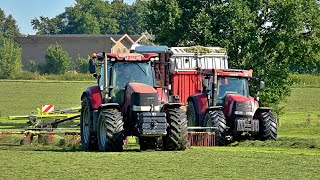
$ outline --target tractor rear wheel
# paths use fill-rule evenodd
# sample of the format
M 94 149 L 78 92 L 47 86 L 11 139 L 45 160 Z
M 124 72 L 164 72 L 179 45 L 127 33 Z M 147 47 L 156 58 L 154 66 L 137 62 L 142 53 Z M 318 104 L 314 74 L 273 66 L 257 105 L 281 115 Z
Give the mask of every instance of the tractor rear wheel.
M 226 145 L 227 143 L 226 135 L 227 129 L 226 119 L 223 113 L 224 112 L 220 110 L 217 110 L 213 111 L 208 111 L 205 116 L 205 121 L 206 127 L 212 127 L 217 128 L 212 131 L 215 132 L 215 139 L 216 145 Z M 210 131 L 212 130 L 207 130 Z
M 103 152 L 108 151 L 115 151 L 119 152 L 123 150 L 123 142 L 124 138 L 123 129 L 123 123 L 121 114 L 122 113 L 115 109 L 107 109 L 101 111 L 99 116 L 98 123 L 98 128 L 97 132 L 98 136 L 98 140 L 99 150 Z
M 196 115 L 195 106 L 193 101 L 188 101 L 188 104 L 186 112 L 187 116 L 187 121 L 188 123 L 187 122 L 188 127 L 191 127 L 196 126 Z
M 96 150 L 98 146 L 97 143 L 95 134 L 92 131 L 92 126 L 93 116 L 90 104 L 89 105 L 89 101 L 86 96 L 85 98 L 82 98 L 82 102 L 80 118 L 80 129 L 81 141 L 83 150 L 87 151 L 90 150 Z
M 167 129 L 167 134 L 164 138 L 163 142 L 164 146 L 163 145 L 164 150 L 185 150 L 187 146 L 187 138 L 188 134 L 187 125 L 186 113 L 179 108 L 174 108 L 172 109 L 167 109 L 166 111 L 167 121 L 169 125 Z
M 276 140 L 277 138 L 277 123 L 276 119 L 272 113 L 270 112 L 262 112 L 259 119 L 260 121 L 260 127 L 259 136 L 261 140 Z

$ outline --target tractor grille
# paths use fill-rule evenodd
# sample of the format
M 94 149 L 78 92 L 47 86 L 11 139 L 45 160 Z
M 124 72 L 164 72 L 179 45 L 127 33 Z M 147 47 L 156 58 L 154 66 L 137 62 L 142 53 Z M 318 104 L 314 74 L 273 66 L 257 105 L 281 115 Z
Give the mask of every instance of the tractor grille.
M 238 111 L 251 112 L 252 110 L 252 106 L 251 102 L 236 102 L 236 109 L 234 110 Z
M 157 93 L 132 93 L 131 101 L 131 105 L 142 106 L 149 106 L 151 105 L 158 106 L 159 104 Z

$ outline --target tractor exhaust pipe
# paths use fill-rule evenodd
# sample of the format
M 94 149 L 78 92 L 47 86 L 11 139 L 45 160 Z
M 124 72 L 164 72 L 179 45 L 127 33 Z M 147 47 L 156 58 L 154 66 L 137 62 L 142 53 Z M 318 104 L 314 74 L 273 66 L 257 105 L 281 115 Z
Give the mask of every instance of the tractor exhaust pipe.
M 105 52 L 103 52 L 103 58 L 104 74 L 104 81 L 103 90 L 104 94 L 103 99 L 103 103 L 107 103 L 107 102 L 109 98 L 108 80 L 108 72 L 107 61 L 107 57 Z

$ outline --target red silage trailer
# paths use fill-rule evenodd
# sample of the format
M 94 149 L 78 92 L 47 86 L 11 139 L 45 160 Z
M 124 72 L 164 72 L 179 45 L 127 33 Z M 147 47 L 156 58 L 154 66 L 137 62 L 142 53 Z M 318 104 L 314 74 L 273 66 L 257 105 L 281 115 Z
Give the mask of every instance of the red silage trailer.
M 141 53 L 158 53 L 160 58 L 159 62 L 155 62 L 155 76 L 161 87 L 163 87 L 169 90 L 169 95 L 174 98 L 179 102 L 187 106 L 187 98 L 191 95 L 195 94 L 202 91 L 202 78 L 199 73 L 199 69 L 228 69 L 228 63 L 226 51 L 225 49 L 218 47 L 201 47 L 206 49 L 207 53 L 198 53 L 190 52 L 191 47 L 173 47 L 169 48 L 166 46 L 140 46 L 135 49 L 136 52 Z

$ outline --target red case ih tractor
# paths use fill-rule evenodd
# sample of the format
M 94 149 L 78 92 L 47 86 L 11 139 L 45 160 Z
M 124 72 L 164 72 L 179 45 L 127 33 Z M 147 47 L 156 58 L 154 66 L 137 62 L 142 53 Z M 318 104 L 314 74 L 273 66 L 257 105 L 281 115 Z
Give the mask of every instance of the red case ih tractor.
M 89 64 L 89 70 L 98 80 L 98 85 L 89 87 L 84 91 L 81 97 L 82 104 L 80 120 L 82 146 L 84 150 L 119 151 L 123 151 L 123 141 L 126 136 L 138 136 L 141 150 L 151 149 L 176 150 L 182 150 L 186 149 L 187 141 L 187 122 L 185 113 L 180 108 L 181 104 L 168 102 L 168 97 L 164 90 L 156 86 L 153 67 L 153 61 L 159 60 L 158 55 L 153 53 L 139 54 L 126 54 L 126 55 L 106 53 L 93 54 Z M 96 72 L 96 67 L 101 67 L 97 76 Z
M 255 139 L 266 140 L 276 140 L 277 136 L 277 121 L 270 111 L 270 108 L 266 107 L 260 107 L 256 98 L 249 96 L 249 89 L 248 82 L 251 77 L 252 79 L 252 71 L 228 69 L 204 69 L 200 72 L 203 79 L 203 92 L 192 95 L 188 98 L 187 116 L 188 122 L 188 126 L 192 126 L 213 127 L 216 136 L 216 144 L 221 145 L 225 145 L 234 140 L 238 140 L 245 135 Z M 264 88 L 264 82 L 260 82 L 260 88 Z

